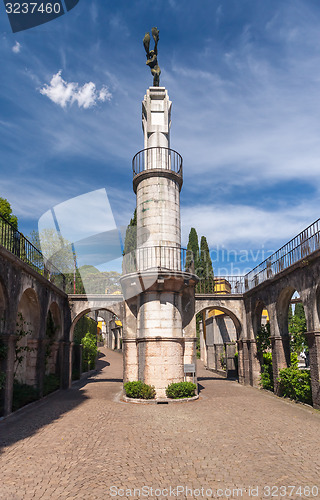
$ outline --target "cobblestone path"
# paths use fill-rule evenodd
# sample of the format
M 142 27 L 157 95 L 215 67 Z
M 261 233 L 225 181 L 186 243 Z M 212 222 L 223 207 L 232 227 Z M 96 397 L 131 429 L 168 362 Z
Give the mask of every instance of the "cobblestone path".
M 0 498 L 7 500 L 51 499 L 80 499 L 84 500 L 128 497 L 139 498 L 215 498 L 279 498 L 291 499 L 320 498 L 320 413 L 310 408 L 277 398 L 270 394 L 223 379 L 199 367 L 201 398 L 195 402 L 166 405 L 131 404 L 119 402 L 122 372 L 122 356 L 104 349 L 98 364 L 99 372 L 88 380 L 80 382 L 67 391 L 61 391 L 0 422 Z

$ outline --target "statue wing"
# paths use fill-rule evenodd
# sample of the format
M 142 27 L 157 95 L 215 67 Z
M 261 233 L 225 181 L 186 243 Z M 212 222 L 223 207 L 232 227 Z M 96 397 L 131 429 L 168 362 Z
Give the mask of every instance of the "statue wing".
M 150 40 L 150 36 L 149 32 L 147 32 L 144 37 L 143 41 L 144 47 L 147 55 L 148 57 L 149 52 Z
M 154 51 L 157 56 L 157 46 L 159 39 L 159 30 L 155 27 L 153 27 L 151 31 L 152 32 L 152 36 L 154 40 L 155 44 Z
M 153 38 L 156 44 L 158 43 L 159 39 L 159 30 L 155 27 L 153 27 L 151 31 L 152 33 Z

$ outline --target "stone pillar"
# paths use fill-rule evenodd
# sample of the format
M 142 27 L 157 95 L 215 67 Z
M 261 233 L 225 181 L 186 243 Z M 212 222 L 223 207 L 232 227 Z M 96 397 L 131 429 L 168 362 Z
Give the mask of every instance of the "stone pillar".
M 243 361 L 243 374 L 244 376 L 243 381 L 244 385 L 250 385 L 250 340 L 248 339 L 243 339 L 243 347 L 242 351 Z
M 120 350 L 121 349 L 120 340 L 120 329 L 117 329 L 117 350 Z
M 242 340 L 238 340 L 237 342 L 238 348 L 238 375 L 239 383 L 244 384 L 244 369 L 243 350 L 243 342 Z
M 288 335 L 284 337 L 280 336 L 275 337 L 271 337 L 272 355 L 273 374 L 274 382 L 274 390 L 275 394 L 281 396 L 279 384 L 277 380 L 280 370 L 289 366 L 288 355 L 288 351 L 290 356 L 290 352 L 289 337 Z
M 225 345 L 226 366 L 226 370 L 227 378 L 235 378 L 237 375 L 235 363 L 236 342 L 226 342 Z
M 221 371 L 223 370 L 221 363 L 221 356 L 223 355 L 224 351 L 224 345 L 222 344 L 216 344 L 214 345 L 215 353 L 215 362 L 216 370 Z
M 63 389 L 67 389 L 71 387 L 72 381 L 73 355 L 73 349 L 75 345 L 74 343 L 69 341 L 65 342 L 66 341 L 60 341 L 59 349 L 60 371 L 60 387 Z M 76 346 L 80 349 L 78 349 L 79 357 L 78 355 L 79 371 L 79 378 L 81 377 L 82 365 L 82 346 Z
M 208 366 L 207 353 L 207 345 L 205 335 L 204 336 L 203 322 L 201 321 L 199 325 L 200 343 L 200 358 L 202 362 L 203 360 L 204 365 L 210 367 Z
M 320 409 L 320 332 L 306 332 L 307 337 L 309 350 L 310 362 L 311 388 L 312 386 L 312 399 L 314 408 Z
M 7 351 L 6 358 L 4 363 L 4 369 L 6 376 L 4 391 L 3 410 L 4 416 L 8 415 L 12 412 L 13 390 L 14 373 L 15 355 L 15 348 L 17 337 L 16 335 L 9 335 L 1 334 L 1 339 L 7 347 Z
M 124 360 L 123 369 L 124 370 L 123 377 L 123 383 L 130 381 L 137 381 L 139 377 L 138 376 L 138 358 L 137 343 L 136 339 L 129 339 L 123 338 L 123 356 Z
M 134 381 L 138 381 L 138 358 L 136 337 L 137 333 L 137 297 L 132 297 L 134 298 L 127 299 L 124 305 L 123 337 L 122 341 L 123 361 L 123 382 Z
M 255 387 L 259 388 L 261 369 L 261 367 L 258 354 L 256 341 L 252 339 L 251 338 L 250 345 L 250 384 L 254 387 Z

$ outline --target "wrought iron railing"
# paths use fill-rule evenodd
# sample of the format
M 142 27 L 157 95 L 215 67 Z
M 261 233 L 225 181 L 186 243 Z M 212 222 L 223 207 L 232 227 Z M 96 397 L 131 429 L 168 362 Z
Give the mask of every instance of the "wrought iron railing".
M 213 294 L 218 295 L 239 294 L 243 294 L 245 290 L 244 283 L 244 276 L 237 276 L 232 275 L 228 276 L 223 276 L 207 277 L 199 280 L 196 286 L 196 294 Z
M 37 272 L 64 291 L 66 287 L 66 277 L 49 261 L 44 259 L 43 254 L 21 233 L 8 221 L 0 214 L 0 245 L 30 266 L 33 270 Z
M 150 147 L 152 148 L 147 148 L 140 151 L 135 155 L 132 161 L 133 175 L 134 177 L 142 172 L 146 170 L 155 169 L 159 169 L 170 170 L 182 177 L 182 170 L 183 160 L 180 154 L 173 150 L 168 148 L 160 147 Z
M 244 276 L 245 282 L 245 291 L 248 291 L 264 281 L 273 277 L 277 274 L 298 262 L 305 259 L 315 251 L 320 249 L 320 218 L 295 237 Z
M 180 247 L 162 246 L 155 246 L 151 247 L 144 247 L 138 248 L 128 254 L 123 256 L 123 273 L 126 274 L 139 271 L 143 271 L 155 269 L 174 271 L 184 271 L 186 268 L 186 250 Z

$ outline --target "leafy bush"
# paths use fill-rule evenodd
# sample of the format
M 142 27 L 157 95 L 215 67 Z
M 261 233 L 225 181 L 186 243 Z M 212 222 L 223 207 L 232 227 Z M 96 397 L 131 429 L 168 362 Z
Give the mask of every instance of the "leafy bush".
M 196 384 L 195 384 L 191 382 L 181 382 L 177 383 L 170 383 L 166 389 L 166 394 L 168 398 L 176 399 L 185 398 L 189 398 L 195 396 Z
M 38 391 L 35 387 L 25 384 L 19 382 L 15 380 L 13 386 L 13 412 L 20 408 L 38 399 L 39 399 L 39 395 Z
M 261 325 L 257 333 L 256 339 L 257 349 L 258 353 L 263 353 L 267 351 L 271 347 L 270 330 L 270 323 L 268 322 L 267 321 L 266 325 Z
M 263 363 L 261 368 L 262 372 L 260 376 L 260 384 L 262 388 L 267 390 L 274 391 L 273 369 L 272 362 L 272 354 L 270 353 L 263 353 Z
M 83 354 L 83 367 L 84 371 L 89 370 L 94 368 L 97 356 L 98 351 L 96 343 L 96 336 L 88 332 L 87 332 L 85 336 L 82 338 Z
M 298 365 L 297 355 L 293 354 L 291 357 L 291 366 L 280 370 L 278 380 L 279 381 L 281 394 L 286 397 L 306 403 L 312 405 L 311 377 L 309 370 L 299 370 Z
M 132 381 L 124 384 L 124 388 L 126 393 L 126 396 L 130 398 L 141 399 L 154 399 L 156 394 L 156 392 L 154 386 L 151 386 L 146 384 L 141 381 Z
M 43 395 L 46 395 L 60 388 L 60 381 L 58 376 L 54 374 L 50 374 L 45 376 L 44 380 Z
M 239 359 L 239 355 L 238 351 L 236 351 L 234 357 L 235 368 L 237 373 L 238 373 Z

